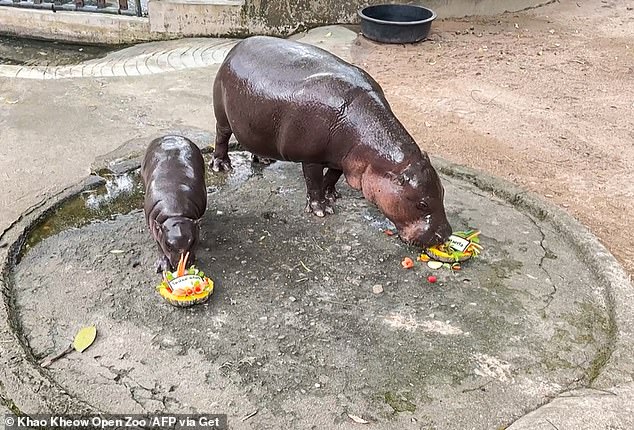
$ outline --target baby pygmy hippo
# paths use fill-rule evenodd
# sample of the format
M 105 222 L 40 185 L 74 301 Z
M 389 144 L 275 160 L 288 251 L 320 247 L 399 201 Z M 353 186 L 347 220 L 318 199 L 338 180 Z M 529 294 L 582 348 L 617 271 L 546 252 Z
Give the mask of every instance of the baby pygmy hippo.
M 199 239 L 199 222 L 205 212 L 207 204 L 207 196 L 205 180 L 205 163 L 201 152 L 195 144 L 185 137 L 173 135 L 168 135 L 153 140 L 148 147 L 141 166 L 141 173 L 145 189 L 144 211 L 148 228 L 159 246 L 160 256 L 157 262 L 157 273 L 167 270 L 174 270 L 177 266 L 181 255 L 189 252 L 189 265 L 195 261 L 194 249 Z

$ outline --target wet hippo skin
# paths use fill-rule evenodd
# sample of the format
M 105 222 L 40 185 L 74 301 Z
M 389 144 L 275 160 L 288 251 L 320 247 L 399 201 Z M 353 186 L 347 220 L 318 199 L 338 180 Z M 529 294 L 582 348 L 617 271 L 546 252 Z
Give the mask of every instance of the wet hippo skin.
M 342 174 L 350 186 L 360 191 L 395 224 L 403 241 L 423 246 L 437 244 L 447 239 L 451 231 L 444 209 L 444 188 L 427 154 L 421 150 L 393 113 L 379 84 L 364 71 L 319 48 L 293 41 L 263 36 L 255 36 L 239 42 L 228 54 L 217 74 L 213 89 L 214 111 L 217 123 L 215 145 L 211 167 L 216 172 L 232 168 L 227 148 L 230 136 L 234 134 L 240 145 L 259 157 L 301 162 L 307 189 L 306 211 L 321 217 L 334 212 L 333 205 L 338 196 L 335 185 Z
M 148 228 L 159 246 L 160 256 L 157 262 L 157 272 L 176 269 L 181 254 L 189 253 L 189 264 L 195 262 L 195 249 L 199 236 L 199 221 L 207 207 L 207 193 L 205 181 L 205 163 L 200 150 L 193 142 L 181 136 L 170 136 L 155 139 L 148 146 L 141 167 L 141 173 L 145 189 L 144 211 Z

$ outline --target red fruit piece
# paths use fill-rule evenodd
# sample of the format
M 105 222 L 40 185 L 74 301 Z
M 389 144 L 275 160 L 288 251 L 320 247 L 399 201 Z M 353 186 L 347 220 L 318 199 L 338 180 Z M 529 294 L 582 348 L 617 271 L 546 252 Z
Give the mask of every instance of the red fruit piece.
M 437 282 L 437 277 L 433 275 L 429 275 L 427 279 L 429 283 L 433 283 Z

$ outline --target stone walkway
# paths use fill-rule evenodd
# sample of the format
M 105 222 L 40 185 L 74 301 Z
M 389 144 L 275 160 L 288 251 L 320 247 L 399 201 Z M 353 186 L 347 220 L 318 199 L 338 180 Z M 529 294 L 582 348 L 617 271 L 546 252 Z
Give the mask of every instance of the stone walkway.
M 236 43 L 233 39 L 191 39 L 149 43 L 138 45 L 108 54 L 106 57 L 87 61 L 77 65 L 44 67 L 40 66 L 22 66 L 0 65 L 0 77 L 5 77 L 23 79 L 59 79 L 85 77 L 104 77 L 141 76 L 198 67 L 220 64 L 228 51 Z

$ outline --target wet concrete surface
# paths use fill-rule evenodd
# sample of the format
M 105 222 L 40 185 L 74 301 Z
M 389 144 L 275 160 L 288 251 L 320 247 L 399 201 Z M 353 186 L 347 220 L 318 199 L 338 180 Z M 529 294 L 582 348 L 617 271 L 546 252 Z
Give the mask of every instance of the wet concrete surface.
M 117 49 L 123 48 L 123 46 L 113 47 L 74 44 L 36 40 L 32 39 L 20 38 L 0 35 L 0 64 L 17 65 L 29 65 L 56 66 L 77 64 L 87 60 L 104 57 L 110 52 Z
M 383 216 L 357 192 L 340 182 L 343 197 L 336 204 L 337 215 L 322 219 L 303 213 L 305 194 L 300 165 L 279 162 L 265 168 L 252 166 L 245 155 L 232 153 L 235 169 L 230 176 L 209 176 L 209 205 L 203 220 L 199 264 L 217 283 L 210 302 L 187 310 L 170 307 L 153 288 L 160 281 L 153 268 L 158 251 L 145 227 L 139 195 L 130 195 L 122 206 L 132 211 L 119 215 L 96 213 L 98 220 L 49 226 L 50 234 L 42 234 L 33 244 L 12 273 L 15 308 L 19 325 L 36 359 L 63 349 L 81 325 L 96 324 L 99 334 L 95 344 L 83 354 L 70 354 L 50 366 L 50 377 L 71 395 L 104 412 L 137 413 L 162 411 L 228 413 L 231 428 L 357 428 L 347 414 L 357 415 L 373 423 L 373 428 L 501 428 L 564 391 L 592 382 L 612 349 L 613 331 L 604 285 L 578 256 L 573 246 L 547 223 L 519 211 L 510 204 L 461 180 L 444 176 L 448 215 L 454 229 L 480 228 L 485 252 L 458 272 L 433 271 L 440 281 L 432 285 L 425 280 L 432 271 L 420 262 L 410 271 L 399 267 L 403 256 L 415 257 L 417 250 L 382 232 L 389 225 Z M 87 193 L 67 213 L 88 214 L 99 198 Z M 385 291 L 377 295 L 371 290 L 379 283 Z M 245 422 L 241 419 L 257 410 L 258 414 Z

